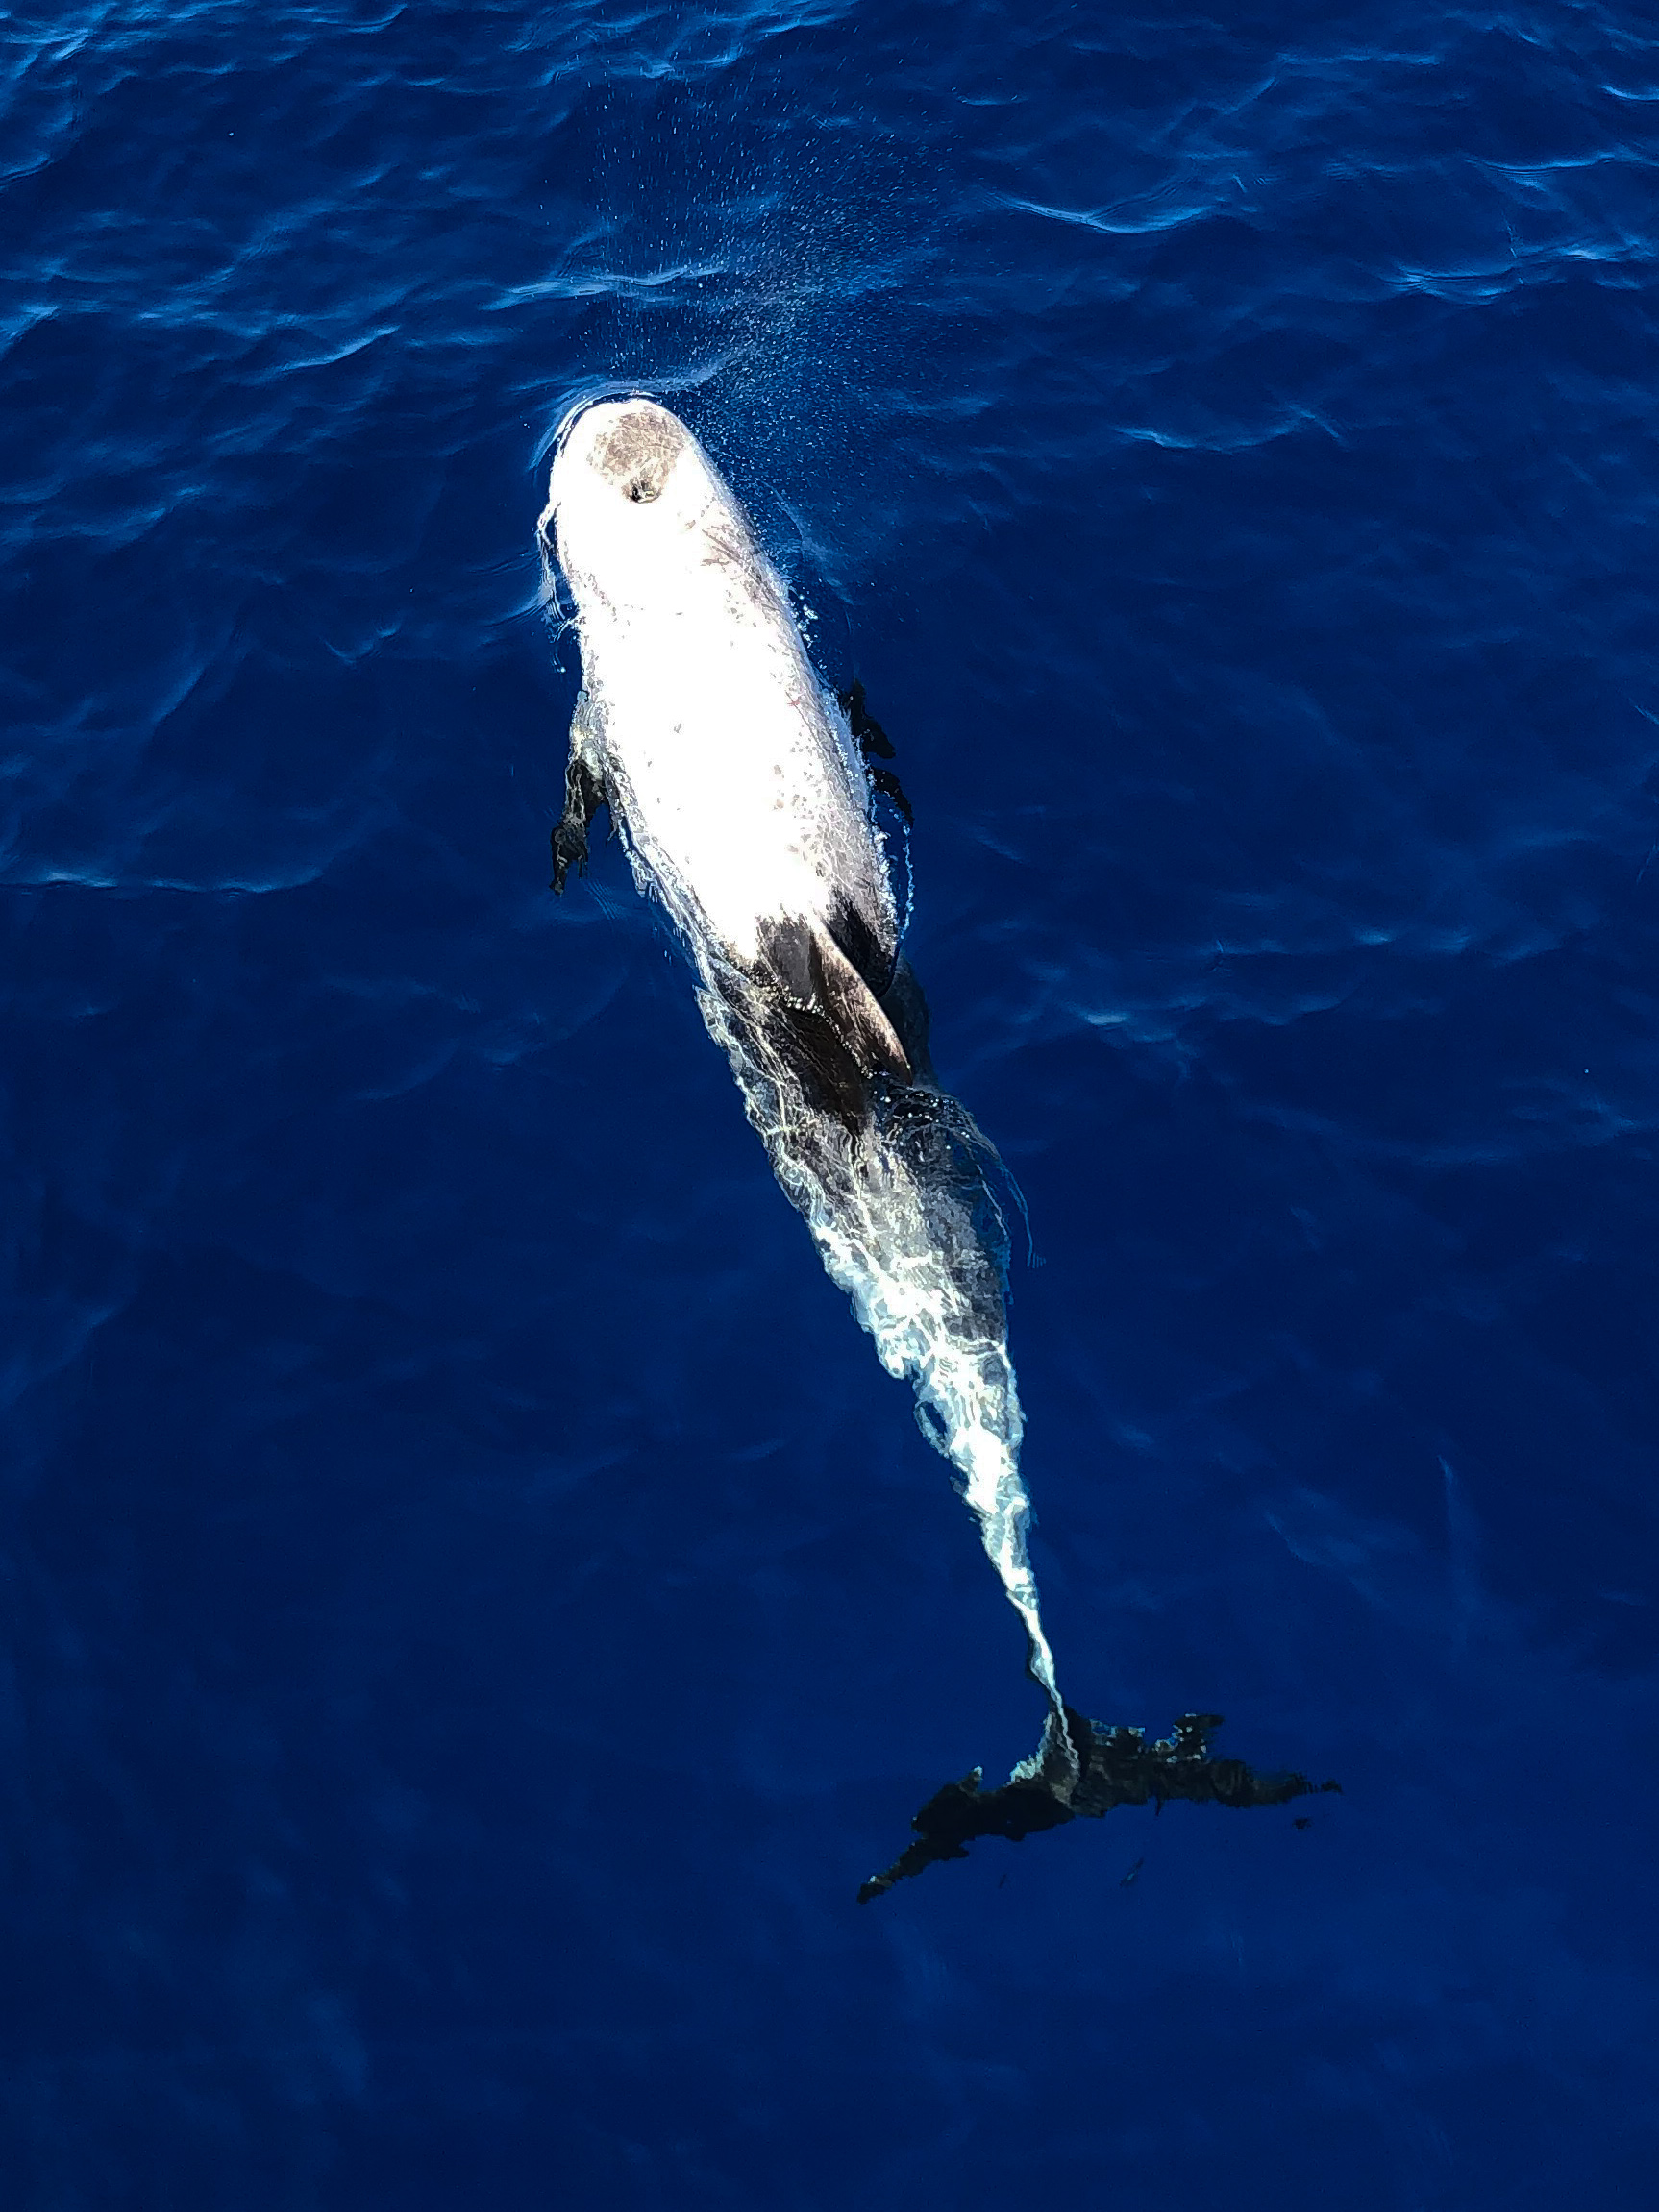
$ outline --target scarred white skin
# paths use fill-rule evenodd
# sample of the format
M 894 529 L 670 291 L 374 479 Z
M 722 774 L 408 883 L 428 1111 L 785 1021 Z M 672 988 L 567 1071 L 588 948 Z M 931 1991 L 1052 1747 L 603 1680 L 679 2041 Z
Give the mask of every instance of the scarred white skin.
M 838 906 L 853 903 L 886 954 L 897 946 L 897 924 L 887 870 L 871 823 L 865 774 L 840 710 L 826 695 L 805 655 L 781 587 L 742 512 L 695 437 L 671 412 L 644 397 L 588 406 L 562 429 L 541 526 L 576 602 L 589 725 L 636 862 L 684 930 L 706 936 L 741 964 L 760 957 L 762 923 L 787 919 L 831 926 Z

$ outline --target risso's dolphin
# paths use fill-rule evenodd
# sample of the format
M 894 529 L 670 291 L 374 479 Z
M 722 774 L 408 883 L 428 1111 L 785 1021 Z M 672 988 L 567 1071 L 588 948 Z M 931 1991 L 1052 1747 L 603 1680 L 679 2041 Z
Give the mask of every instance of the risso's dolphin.
M 909 810 L 884 760 L 893 752 L 856 685 L 837 699 L 816 675 L 777 576 L 741 507 L 686 425 L 647 397 L 578 407 L 559 430 L 539 538 L 573 600 L 582 678 L 571 729 L 564 814 L 552 835 L 555 892 L 585 868 L 593 815 L 607 806 L 641 892 L 663 905 L 692 963 L 705 1023 L 725 1051 L 774 1169 L 891 1374 L 911 1380 L 923 1433 L 955 1468 L 990 1558 L 1026 1631 L 1028 1670 L 1050 1707 L 1039 1750 L 1000 1789 L 980 1790 L 978 1772 L 940 1792 L 915 1818 L 919 1841 L 860 1893 L 869 1897 L 981 1834 L 1023 1835 L 1117 1804 L 1182 1794 L 1236 1804 L 1279 1802 L 1309 1787 L 1301 1776 L 1262 1777 L 1206 1753 L 1214 1716 L 1187 1716 L 1165 1744 L 1090 1723 L 1062 1700 L 1026 1545 L 1029 1507 L 1018 1465 L 1023 1420 L 1005 1336 L 1005 1224 L 993 1192 L 996 1157 L 966 1111 L 938 1088 L 929 1056 L 927 1004 L 904 954 L 875 791 Z

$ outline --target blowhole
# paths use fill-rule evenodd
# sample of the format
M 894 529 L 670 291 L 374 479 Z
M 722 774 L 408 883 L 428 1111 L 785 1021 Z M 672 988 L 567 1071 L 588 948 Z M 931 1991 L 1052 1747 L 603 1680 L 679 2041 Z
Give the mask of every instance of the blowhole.
M 650 502 L 658 496 L 660 487 L 655 484 L 648 479 L 642 476 L 631 479 L 625 487 L 628 498 L 635 504 Z

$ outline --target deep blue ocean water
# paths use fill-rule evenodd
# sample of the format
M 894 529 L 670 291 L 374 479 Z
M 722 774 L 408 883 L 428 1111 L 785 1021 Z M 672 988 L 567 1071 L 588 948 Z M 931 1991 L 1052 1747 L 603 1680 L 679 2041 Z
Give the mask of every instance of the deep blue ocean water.
M 786 5 L 99 5 L 4 17 L 2 381 L 5 1453 L 0 1474 L 0 2200 L 17 2212 L 452 2212 L 1191 2205 L 1437 2212 L 1654 2202 L 1659 1654 L 1654 1502 L 1659 720 L 1653 598 L 1659 33 L 1636 7 Z M 1224 1750 L 1342 1779 L 1344 1795 L 1249 1815 L 1177 1805 L 975 1853 L 861 1908 L 853 1895 L 940 1782 L 1025 1756 L 1042 1714 L 973 1525 L 774 1185 L 674 952 L 610 845 L 560 903 L 545 882 L 577 663 L 543 613 L 533 530 L 553 428 L 582 395 L 636 386 L 679 407 L 726 468 L 805 604 L 826 673 L 863 677 L 917 811 L 912 956 L 932 998 L 936 1059 L 1020 1176 L 1044 1266 L 1015 1269 L 1013 1323 L 1048 1615 L 1069 1694 L 1113 1722 L 1226 1711 Z

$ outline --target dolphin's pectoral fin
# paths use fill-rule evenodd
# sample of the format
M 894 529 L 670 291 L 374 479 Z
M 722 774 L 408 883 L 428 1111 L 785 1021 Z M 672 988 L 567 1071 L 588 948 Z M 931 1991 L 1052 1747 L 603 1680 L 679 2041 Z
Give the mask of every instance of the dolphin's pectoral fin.
M 1242 1808 L 1284 1804 L 1300 1795 L 1341 1788 L 1334 1781 L 1315 1786 L 1300 1773 L 1258 1774 L 1242 1761 L 1209 1756 L 1209 1737 L 1221 1724 L 1221 1715 L 1183 1714 L 1167 1739 L 1148 1745 L 1144 1730 L 1098 1725 L 1067 1707 L 1065 1728 L 1077 1760 L 1041 1757 L 1018 1769 L 1005 1785 L 984 1792 L 978 1770 L 940 1790 L 921 1807 L 911 1822 L 918 1836 L 890 1867 L 862 1883 L 858 1901 L 868 1902 L 930 1864 L 967 1856 L 967 1844 L 982 1836 L 1000 1835 L 1014 1841 L 1080 1817 L 1101 1818 L 1114 1806 L 1183 1798 Z
M 899 809 L 907 824 L 913 826 L 914 823 L 913 809 L 895 773 L 885 768 L 867 765 L 866 772 L 871 788 L 876 792 L 889 798 Z
M 894 770 L 872 765 L 876 760 L 888 761 L 896 757 L 895 748 L 882 727 L 868 711 L 862 682 L 855 678 L 847 690 L 837 695 L 839 703 L 848 715 L 852 736 L 860 750 L 871 789 L 890 799 L 903 815 L 906 823 L 913 826 L 914 812 Z
M 895 748 L 882 727 L 868 712 L 862 681 L 854 678 L 849 689 L 837 695 L 839 705 L 848 713 L 852 734 L 866 760 L 875 757 L 889 759 L 896 757 Z
M 551 887 L 556 895 L 562 895 L 569 870 L 574 864 L 579 874 L 585 873 L 589 850 L 587 833 L 597 810 L 611 803 L 604 778 L 603 756 L 591 709 L 585 693 L 580 695 L 572 725 L 565 783 L 566 810 L 551 835 L 553 873 Z
M 566 811 L 551 834 L 553 872 L 551 887 L 556 895 L 562 895 L 568 872 L 574 864 L 579 875 L 585 873 L 589 851 L 587 831 L 598 809 L 609 803 L 605 788 L 583 760 L 573 754 L 566 771 Z

